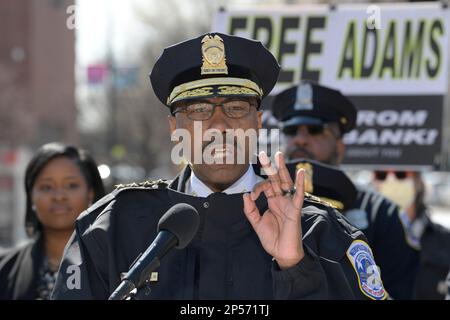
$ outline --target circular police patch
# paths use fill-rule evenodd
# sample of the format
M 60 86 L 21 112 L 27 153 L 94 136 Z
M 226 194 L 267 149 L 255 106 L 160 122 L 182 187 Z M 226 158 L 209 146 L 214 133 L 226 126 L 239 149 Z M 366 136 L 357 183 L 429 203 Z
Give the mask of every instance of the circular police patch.
M 387 295 L 382 282 L 379 269 L 375 263 L 370 247 L 363 240 L 354 240 L 347 251 L 347 256 L 355 270 L 358 278 L 359 286 L 362 292 L 371 299 L 378 300 L 385 299 Z

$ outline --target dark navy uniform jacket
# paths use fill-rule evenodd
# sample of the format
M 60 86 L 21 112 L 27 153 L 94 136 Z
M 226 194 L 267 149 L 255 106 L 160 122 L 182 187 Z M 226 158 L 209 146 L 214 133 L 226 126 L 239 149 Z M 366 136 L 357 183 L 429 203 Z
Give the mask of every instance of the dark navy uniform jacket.
M 446 287 L 447 292 L 445 298 L 446 300 L 450 300 L 450 270 L 449 272 L 446 279 L 446 286 L 447 288 Z
M 414 299 L 428 299 L 441 300 L 446 298 L 447 291 L 446 282 L 446 277 L 450 270 L 450 230 L 442 226 L 431 221 L 426 207 L 424 210 L 414 222 L 422 224 L 423 232 L 420 241 L 420 267 L 416 277 L 414 288 Z
M 287 163 L 292 178 L 299 166 L 306 164 L 310 165 L 310 180 L 314 187 L 311 191 L 314 195 L 341 202 L 344 216 L 356 227 L 364 232 L 373 251 L 374 257 L 381 270 L 381 277 L 387 291 L 392 298 L 399 299 L 408 299 L 412 298 L 420 260 L 420 238 L 414 239 L 408 231 L 403 216 L 398 206 L 380 194 L 369 189 L 355 186 L 348 176 L 339 168 L 308 159 L 295 159 Z
M 111 193 L 80 215 L 76 223 L 76 230 L 66 248 L 53 295 L 53 299 L 107 299 L 119 284 L 121 273 L 127 272 L 139 253 L 144 252 L 155 237 L 159 218 L 172 206 L 183 201 L 197 208 L 200 217 L 199 232 L 185 249 L 172 251 L 161 261 L 156 281 L 151 282 L 151 293 L 144 298 L 153 299 L 349 299 L 387 298 L 381 282 L 371 283 L 370 272 L 370 251 L 363 233 L 348 223 L 341 214 L 314 197 L 305 197 L 302 213 L 302 227 L 305 256 L 296 266 L 282 271 L 262 247 L 258 238 L 244 214 L 242 194 L 213 193 L 206 198 L 196 197 L 183 193 L 185 183 L 190 175 L 190 168 L 186 167 L 180 175 L 169 185 L 159 181 L 121 188 Z M 262 195 L 256 203 L 262 214 L 267 208 L 267 200 Z

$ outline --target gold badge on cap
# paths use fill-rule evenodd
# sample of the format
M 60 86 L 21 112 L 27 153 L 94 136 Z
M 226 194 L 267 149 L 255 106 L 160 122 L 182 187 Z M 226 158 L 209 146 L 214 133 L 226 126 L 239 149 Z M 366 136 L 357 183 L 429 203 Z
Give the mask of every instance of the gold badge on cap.
M 313 192 L 313 168 L 311 164 L 309 163 L 298 163 L 296 166 L 296 171 L 298 171 L 300 169 L 304 169 L 305 171 L 304 191 L 312 194 Z
M 201 75 L 216 74 L 228 74 L 228 69 L 226 63 L 224 43 L 222 38 L 217 35 L 212 36 L 207 34 L 202 40 L 202 50 L 203 64 L 201 68 Z

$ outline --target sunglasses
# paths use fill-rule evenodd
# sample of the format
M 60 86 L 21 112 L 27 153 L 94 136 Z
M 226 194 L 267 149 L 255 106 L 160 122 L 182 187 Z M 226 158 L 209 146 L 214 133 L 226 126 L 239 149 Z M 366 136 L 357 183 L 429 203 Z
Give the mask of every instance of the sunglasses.
M 307 132 L 311 135 L 318 135 L 322 134 L 325 130 L 326 126 L 324 125 L 306 125 Z M 299 126 L 288 126 L 283 129 L 283 133 L 286 135 L 290 136 L 294 136 L 297 135 L 297 132 L 299 128 Z
M 386 179 L 389 173 L 390 174 L 394 174 L 395 176 L 398 180 L 402 180 L 408 177 L 412 176 L 412 172 L 404 171 L 374 171 L 374 175 L 376 180 L 378 180 L 382 181 Z

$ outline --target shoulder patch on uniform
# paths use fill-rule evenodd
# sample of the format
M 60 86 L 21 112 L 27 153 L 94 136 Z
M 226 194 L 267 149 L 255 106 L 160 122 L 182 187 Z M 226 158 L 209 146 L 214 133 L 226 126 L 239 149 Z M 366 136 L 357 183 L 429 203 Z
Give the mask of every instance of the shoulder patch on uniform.
M 167 180 L 159 179 L 157 180 L 153 180 L 142 182 L 137 183 L 135 182 L 127 184 L 120 184 L 115 186 L 117 191 L 118 188 L 119 189 L 131 188 L 148 189 L 164 189 L 168 187 L 171 182 L 171 180 Z
M 319 197 L 318 197 L 306 192 L 304 192 L 304 200 L 308 200 L 307 201 L 319 204 L 336 209 L 338 208 L 329 202 L 327 201 L 326 201 Z
M 374 300 L 382 300 L 387 298 L 387 294 L 384 288 L 378 266 L 376 264 L 371 250 L 367 243 L 361 240 L 354 240 L 346 252 L 347 256 L 356 272 L 360 289 L 366 296 Z

